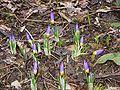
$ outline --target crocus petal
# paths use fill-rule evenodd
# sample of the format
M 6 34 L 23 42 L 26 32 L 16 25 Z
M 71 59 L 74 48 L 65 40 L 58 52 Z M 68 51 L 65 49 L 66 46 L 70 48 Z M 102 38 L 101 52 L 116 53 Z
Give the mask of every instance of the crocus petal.
M 37 51 L 36 44 L 33 43 L 32 45 L 33 53 L 37 53 Z
M 11 37 L 14 42 L 15 40 L 15 36 L 13 34 Z
M 103 53 L 104 50 L 100 49 L 101 50 L 97 50 L 93 52 L 94 55 L 98 55 Z
M 50 16 L 51 20 L 54 20 L 54 15 L 52 11 L 51 10 Z
M 85 59 L 84 62 L 84 69 L 86 73 L 89 73 L 89 68 L 88 63 Z
M 60 64 L 60 75 L 63 76 L 64 74 L 64 64 L 63 60 Z
M 10 34 L 9 36 L 9 40 L 12 40 L 12 36 Z
M 50 35 L 50 31 L 51 31 L 49 24 L 46 31 L 46 35 L 49 36 Z
M 78 23 L 76 23 L 76 32 L 79 32 Z
M 31 40 L 30 36 L 26 31 L 26 38 L 27 40 Z
M 30 36 L 29 33 L 26 32 L 26 38 L 28 42 L 32 45 L 32 41 Z
M 50 15 L 51 20 L 54 20 L 54 14 L 51 10 Z
M 52 11 L 50 12 L 51 24 L 54 24 L 54 13 Z
M 36 62 L 35 60 L 33 66 L 34 64 L 32 73 L 35 75 L 37 74 L 38 66 L 37 60 Z
M 82 47 L 84 43 L 84 36 L 81 36 L 80 43 L 81 48 Z
M 15 36 L 13 35 L 9 35 L 9 40 L 14 41 L 15 41 Z

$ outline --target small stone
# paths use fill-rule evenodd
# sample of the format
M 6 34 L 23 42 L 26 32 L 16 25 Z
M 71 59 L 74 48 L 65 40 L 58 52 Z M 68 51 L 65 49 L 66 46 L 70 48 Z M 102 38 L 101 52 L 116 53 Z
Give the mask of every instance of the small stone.
M 15 81 L 11 83 L 11 87 L 14 87 L 19 90 L 21 87 L 20 82 L 19 84 L 18 80 L 15 80 Z

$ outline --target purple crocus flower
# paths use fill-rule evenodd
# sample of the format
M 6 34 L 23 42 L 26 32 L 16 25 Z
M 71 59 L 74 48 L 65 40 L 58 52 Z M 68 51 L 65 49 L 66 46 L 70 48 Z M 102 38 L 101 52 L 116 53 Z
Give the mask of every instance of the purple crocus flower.
M 93 55 L 97 55 L 102 54 L 104 50 L 100 49 L 101 50 L 97 50 L 93 52 Z
M 60 75 L 63 76 L 64 74 L 64 63 L 65 62 L 61 61 L 60 66 Z
M 54 24 L 54 14 L 51 10 L 50 14 L 51 24 Z
M 80 42 L 80 46 L 83 47 L 84 41 L 84 36 L 81 36 Z
M 49 24 L 46 31 L 46 36 L 49 37 L 50 33 L 51 30 Z
M 9 40 L 12 40 L 12 38 L 10 34 L 9 36 Z
M 76 32 L 79 32 L 78 22 L 77 24 L 76 22 Z
M 31 40 L 30 36 L 26 31 L 26 38 L 28 41 Z
M 14 42 L 15 40 L 15 36 L 13 34 L 11 37 Z
M 88 63 L 85 59 L 84 62 L 84 69 L 86 73 L 89 73 L 89 68 Z
M 32 45 L 33 53 L 37 53 L 37 51 L 36 44 L 33 43 Z
M 9 35 L 9 40 L 14 41 L 15 41 L 15 39 L 14 35 Z
M 35 75 L 37 74 L 38 66 L 37 60 L 36 62 L 35 60 L 33 64 L 34 66 L 33 67 L 32 74 Z
M 28 42 L 32 45 L 32 41 L 30 36 L 29 33 L 26 32 L 26 38 Z

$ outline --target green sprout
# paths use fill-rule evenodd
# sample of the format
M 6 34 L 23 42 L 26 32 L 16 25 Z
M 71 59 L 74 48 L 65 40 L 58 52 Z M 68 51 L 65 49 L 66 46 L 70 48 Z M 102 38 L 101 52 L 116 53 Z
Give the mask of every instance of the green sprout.
M 99 36 L 98 34 L 95 38 L 96 43 L 98 44 L 99 42 Z
M 59 82 L 59 86 L 60 90 L 66 90 L 66 82 L 64 78 L 64 63 L 65 62 L 61 61 L 60 66 L 60 71 Z
M 61 41 L 59 39 L 59 34 L 58 27 L 57 29 L 55 25 L 54 29 L 53 33 L 54 31 L 54 37 L 56 42 L 57 42 Z
M 51 30 L 49 24 L 46 32 L 44 35 L 44 51 L 46 56 L 49 56 L 51 53 L 51 51 L 49 39 L 50 32 Z
M 23 47 L 24 48 L 20 47 L 20 56 L 26 60 L 27 58 L 26 49 Z
M 87 15 L 88 20 L 88 24 L 91 25 L 90 16 L 89 11 Z
M 31 77 L 31 90 L 37 90 L 37 75 L 38 69 L 38 65 L 37 61 L 34 61 L 34 64 Z
M 42 52 L 41 48 L 40 43 L 37 44 L 38 52 L 38 53 Z
M 97 85 L 99 86 L 96 86 L 92 89 L 95 90 L 105 90 L 105 88 L 101 85 Z
M 81 55 L 88 54 L 83 52 L 85 52 L 87 48 L 85 48 L 84 41 L 84 36 L 81 36 L 80 38 L 80 33 L 78 27 L 78 23 L 76 23 L 76 30 L 74 36 L 74 43 L 75 41 L 74 50 L 72 52 L 72 58 L 74 58 L 80 55 Z
M 109 45 L 110 41 L 110 34 L 108 34 L 106 40 L 107 45 Z
M 120 6 L 120 0 L 116 0 L 115 4 L 116 6 Z
M 57 44 L 58 47 L 59 45 L 59 47 L 63 45 L 63 41 L 61 39 L 60 41 L 59 34 L 59 29 L 58 29 L 56 25 L 55 27 L 54 18 L 54 14 L 52 10 L 50 13 L 50 20 L 51 18 L 50 23 L 50 27 L 54 35 L 54 39 Z
M 95 76 L 94 74 L 90 72 L 89 68 L 88 63 L 85 59 L 84 61 L 84 69 L 83 73 L 85 76 L 87 82 L 88 88 L 88 90 L 104 90 L 104 87 L 100 85 L 99 86 L 95 86 L 94 88 Z
M 16 41 L 14 35 L 9 35 L 9 46 L 12 54 L 16 54 Z
M 94 77 L 95 76 L 91 73 L 90 72 L 89 68 L 88 63 L 85 59 L 84 62 L 84 75 L 85 75 L 88 86 L 88 90 L 93 90 Z

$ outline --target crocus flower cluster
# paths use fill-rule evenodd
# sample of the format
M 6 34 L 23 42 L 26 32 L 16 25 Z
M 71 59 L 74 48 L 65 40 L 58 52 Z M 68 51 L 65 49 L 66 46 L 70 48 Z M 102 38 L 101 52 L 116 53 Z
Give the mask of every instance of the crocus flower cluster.
M 50 14 L 51 24 L 54 24 L 54 14 L 51 10 Z
M 64 74 L 64 63 L 65 62 L 61 61 L 60 66 L 60 75 L 63 76 Z
M 100 49 L 101 50 L 97 50 L 93 52 L 93 55 L 97 55 L 102 54 L 104 50 Z

